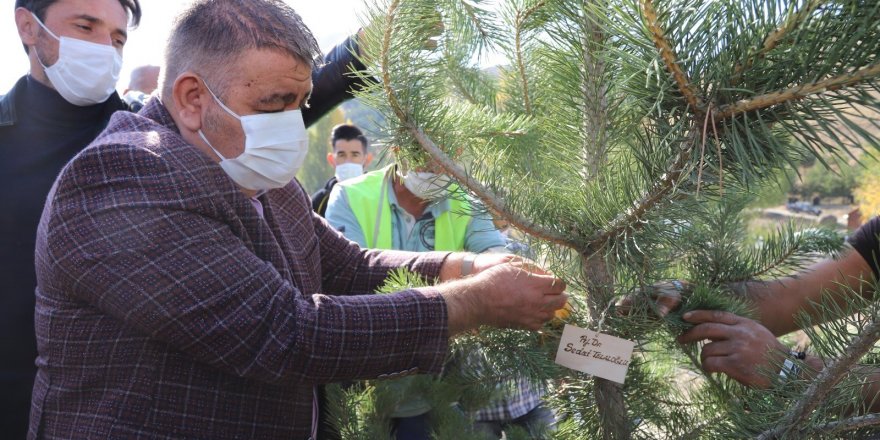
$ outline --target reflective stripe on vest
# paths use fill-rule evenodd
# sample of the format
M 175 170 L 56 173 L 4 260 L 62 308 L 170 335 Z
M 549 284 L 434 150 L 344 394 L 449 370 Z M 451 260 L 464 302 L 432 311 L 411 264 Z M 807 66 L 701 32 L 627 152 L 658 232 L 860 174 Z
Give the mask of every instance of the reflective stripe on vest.
M 356 178 L 347 180 L 338 184 L 342 186 L 350 206 L 362 230 L 367 248 L 392 249 L 391 212 L 387 197 L 389 179 L 385 179 L 393 172 L 393 165 L 383 169 L 364 174 Z M 435 251 L 459 251 L 464 250 L 467 228 L 471 220 L 469 203 L 452 197 L 449 201 L 450 209 L 440 214 L 435 220 Z M 453 184 L 449 191 L 460 192 L 459 188 Z M 378 205 L 382 199 L 382 207 Z

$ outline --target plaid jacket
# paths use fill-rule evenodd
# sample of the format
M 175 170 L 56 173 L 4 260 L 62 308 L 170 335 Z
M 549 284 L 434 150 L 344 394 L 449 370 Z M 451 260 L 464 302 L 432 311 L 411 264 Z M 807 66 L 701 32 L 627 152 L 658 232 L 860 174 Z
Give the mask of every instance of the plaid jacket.
M 183 140 L 164 106 L 156 98 L 140 114 L 116 113 L 104 133 L 65 167 L 49 195 L 38 232 L 36 255 L 37 288 L 36 325 L 39 370 L 34 389 L 29 438 L 164 439 L 307 439 L 311 429 L 313 385 L 335 381 L 440 371 L 447 349 L 447 317 L 444 299 L 432 287 L 387 295 L 366 295 L 382 282 L 389 269 L 401 266 L 435 277 L 446 254 L 363 250 L 346 240 L 312 212 L 308 197 L 297 182 L 262 195 L 263 218 L 217 164 Z

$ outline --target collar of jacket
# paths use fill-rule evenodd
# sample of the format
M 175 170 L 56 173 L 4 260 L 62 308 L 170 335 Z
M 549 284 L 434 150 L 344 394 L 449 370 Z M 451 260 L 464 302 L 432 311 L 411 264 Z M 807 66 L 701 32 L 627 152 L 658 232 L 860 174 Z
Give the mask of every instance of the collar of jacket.
M 24 87 L 27 81 L 27 74 L 19 79 L 10 91 L 5 95 L 0 95 L 0 127 L 16 125 L 17 117 L 15 106 L 17 91 Z M 125 102 L 119 97 L 118 93 L 114 92 L 105 104 L 107 104 L 111 111 L 126 110 L 131 111 L 132 106 Z
M 26 75 L 19 79 L 10 91 L 6 95 L 0 96 L 0 126 L 9 126 L 14 125 L 17 119 L 15 108 L 15 101 L 16 91 L 22 87 L 23 87 L 27 80 Z

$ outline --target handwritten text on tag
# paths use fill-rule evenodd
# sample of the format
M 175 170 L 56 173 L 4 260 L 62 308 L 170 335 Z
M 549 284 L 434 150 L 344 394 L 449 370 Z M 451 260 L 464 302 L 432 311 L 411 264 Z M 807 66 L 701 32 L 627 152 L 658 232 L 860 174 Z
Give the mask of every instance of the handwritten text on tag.
M 622 339 L 570 325 L 565 325 L 556 357 L 556 363 L 569 368 L 623 384 L 631 360 L 634 343 L 628 340 Z

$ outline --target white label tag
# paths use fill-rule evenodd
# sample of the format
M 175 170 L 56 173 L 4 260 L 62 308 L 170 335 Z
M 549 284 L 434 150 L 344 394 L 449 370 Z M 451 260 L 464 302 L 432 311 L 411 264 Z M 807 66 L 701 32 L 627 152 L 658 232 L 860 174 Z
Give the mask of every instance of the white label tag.
M 634 342 L 566 324 L 560 342 L 555 362 L 565 367 L 623 384 L 631 360 Z

